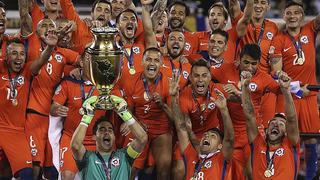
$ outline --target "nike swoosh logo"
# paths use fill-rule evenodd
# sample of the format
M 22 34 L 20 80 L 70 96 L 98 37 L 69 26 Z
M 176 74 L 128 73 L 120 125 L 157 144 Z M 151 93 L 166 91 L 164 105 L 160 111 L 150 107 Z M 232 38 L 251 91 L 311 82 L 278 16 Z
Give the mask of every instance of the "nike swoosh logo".
M 292 48 L 290 47 L 286 49 L 284 49 L 284 52 L 286 52 Z
M 10 79 L 8 79 L 3 76 L 2 75 L 2 80 L 4 80 L 8 81 Z
M 209 44 L 208 43 L 200 43 L 200 46 L 204 46 Z
M 101 162 L 97 161 L 94 162 L 97 164 L 103 164 Z
M 266 152 L 265 151 L 261 151 L 261 153 L 266 154 Z
M 72 99 L 77 100 L 83 99 L 80 97 L 75 97 Z
M 140 97 L 134 96 L 131 97 L 134 99 L 138 99 Z
M 32 161 L 26 161 L 27 164 L 32 164 Z
M 229 80 L 227 82 L 232 84 L 236 84 L 234 83 L 236 82 Z

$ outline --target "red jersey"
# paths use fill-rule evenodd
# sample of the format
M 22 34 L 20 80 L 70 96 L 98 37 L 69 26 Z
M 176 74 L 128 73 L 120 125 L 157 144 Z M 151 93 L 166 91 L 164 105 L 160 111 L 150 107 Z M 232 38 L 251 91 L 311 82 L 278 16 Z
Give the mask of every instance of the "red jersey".
M 206 180 L 223 179 L 221 180 L 231 179 L 231 163 L 225 160 L 222 152 L 219 151 L 215 153 L 211 153 L 206 156 L 202 159 L 197 152 L 190 143 L 189 143 L 184 153 L 183 154 L 184 161 L 186 169 L 186 179 L 189 179 L 193 177 L 196 172 L 197 174 L 195 178 L 198 180 Z M 201 166 L 201 167 L 198 171 L 196 170 Z
M 128 106 L 133 110 L 133 115 L 141 122 L 147 127 L 147 133 L 155 135 L 159 135 L 170 132 L 171 129 L 169 120 L 163 109 L 156 104 L 151 98 L 152 94 L 156 92 L 159 93 L 162 98 L 162 102 L 167 103 L 169 99 L 169 85 L 168 78 L 161 73 L 159 75 L 155 80 L 154 84 L 148 85 L 144 77 L 142 72 L 135 74 L 133 78 L 130 81 L 131 87 L 125 92 L 127 97 Z
M 298 53 L 294 44 L 287 32 L 282 32 L 278 34 L 275 38 L 273 42 L 274 54 L 271 56 L 274 58 L 282 58 L 283 69 L 292 79 L 292 81 L 299 81 L 303 84 L 317 84 L 316 75 L 316 54 L 315 43 L 317 31 L 314 28 L 314 21 L 310 21 L 310 22 L 303 26 L 299 35 L 293 37 L 296 42 L 300 41 L 301 46 L 302 50 L 301 55 L 303 60 L 300 64 Z M 310 95 L 316 95 L 318 92 L 310 92 Z
M 254 24 L 249 24 L 247 27 L 247 31 L 245 36 L 243 37 L 242 38 L 240 43 L 241 47 L 245 44 L 256 43 L 260 46 L 261 52 L 261 57 L 258 69 L 266 73 L 270 73 L 269 60 L 269 53 L 270 47 L 274 37 L 276 36 L 278 32 L 278 28 L 276 24 L 273 22 L 267 19 L 265 19 L 262 25 L 256 26 L 252 25 Z
M 82 118 L 82 115 L 80 115 L 79 110 L 82 106 L 85 99 L 91 96 L 98 96 L 99 94 L 97 89 L 89 82 L 83 82 L 75 80 L 70 78 L 69 80 L 65 80 L 58 86 L 52 99 L 55 102 L 65 106 L 69 108 L 68 115 L 64 120 L 63 129 L 63 133 L 71 137 L 78 126 Z M 92 134 L 93 136 L 92 129 L 94 123 L 97 119 L 105 114 L 105 110 L 96 110 L 95 115 L 87 130 L 86 134 L 85 141 L 92 141 Z
M 30 85 L 31 76 L 30 69 L 30 63 L 23 65 L 25 66 L 19 74 L 15 73 L 11 73 L 11 79 L 10 77 L 7 68 L 4 64 L 4 62 L 0 62 L 2 67 L 3 71 L 0 72 L 1 79 L 0 80 L 0 96 L 2 99 L 0 102 L 1 111 L 0 112 L 0 127 L 3 131 L 4 129 L 13 130 L 24 130 L 25 124 L 26 114 L 26 110 Z M 16 85 L 17 101 L 19 103 L 15 107 L 12 102 L 12 97 L 10 96 L 11 92 L 10 85 L 10 79 L 14 80 Z
M 4 61 L 6 58 L 6 53 L 8 40 L 10 40 L 10 36 L 4 34 L 1 38 L 0 51 L 1 49 L 0 54 L 0 62 Z
M 181 63 L 181 61 L 177 60 L 170 60 L 172 59 L 168 56 L 164 56 L 166 57 L 163 57 L 163 63 L 162 72 L 169 78 L 173 77 L 172 76 L 173 70 L 175 69 L 179 71 L 181 76 L 179 81 L 179 85 L 181 88 L 181 90 L 186 86 L 188 85 L 188 77 L 190 73 L 191 69 L 191 67 L 190 63 L 187 62 Z
M 219 84 L 210 83 L 209 88 L 209 90 L 206 96 L 200 96 L 196 97 L 192 90 L 192 87 L 189 86 L 184 89 L 181 93 L 180 98 L 180 108 L 182 113 L 185 114 L 189 115 L 192 125 L 193 132 L 198 136 L 202 136 L 204 132 L 205 132 L 210 129 L 215 128 L 219 128 L 221 124 L 220 120 L 219 120 L 217 115 L 218 113 L 218 109 L 215 104 L 215 103 L 210 100 L 210 97 L 217 98 L 217 96 L 214 90 L 216 88 L 220 90 L 222 90 L 221 84 L 217 85 Z
M 255 111 L 257 120 L 257 124 L 260 125 L 262 121 L 260 111 L 261 99 L 265 92 L 270 91 L 276 94 L 280 94 L 281 92 L 280 88 L 278 84 L 270 75 L 258 70 L 253 76 L 249 87 L 251 91 L 251 96 Z M 228 107 L 230 115 L 232 120 L 235 133 L 235 137 L 238 135 L 245 135 L 244 138 L 236 139 L 235 143 L 235 147 L 239 145 L 247 144 L 248 142 L 246 135 L 246 127 L 245 118 L 242 107 L 240 102 L 228 102 Z M 222 64 L 220 68 L 211 68 L 211 72 L 214 79 L 219 81 L 220 83 L 227 84 L 232 84 L 239 89 L 241 88 L 240 81 L 240 73 L 234 64 L 228 64 L 224 63 L 226 64 Z
M 272 176 L 268 178 L 263 175 L 267 169 L 267 160 L 266 153 L 268 153 L 267 144 L 264 138 L 259 134 L 258 134 L 251 146 L 252 167 L 253 177 L 254 180 L 275 179 L 296 179 L 299 169 L 299 165 L 300 157 L 299 152 L 300 148 L 299 142 L 295 145 L 291 144 L 286 136 L 280 146 L 276 147 L 270 147 L 269 153 L 270 160 L 273 155 L 273 168 L 271 168 Z
M 43 11 L 41 9 L 39 5 L 35 2 L 34 1 L 33 6 L 31 11 L 32 25 L 32 31 L 35 32 L 36 32 L 37 26 L 38 23 L 43 19 L 44 19 L 45 16 Z
M 236 29 L 237 24 L 241 17 L 242 17 L 242 12 L 240 15 L 233 20 L 232 21 L 232 26 L 231 28 L 227 30 L 228 36 L 227 49 L 223 54 L 224 62 L 229 63 L 233 63 L 236 59 L 239 48 L 238 50 L 237 46 L 239 46 L 239 40 L 238 35 Z M 211 35 L 211 31 L 206 31 L 202 32 L 196 32 L 196 34 L 199 40 L 199 51 L 202 52 L 208 52 L 208 43 Z
M 127 82 L 134 77 L 137 73 L 143 72 L 144 69 L 142 63 L 143 55 L 145 48 L 146 47 L 142 44 L 136 43 L 132 45 L 127 44 L 125 45 L 124 46 L 124 55 L 122 63 L 121 76 L 119 80 L 118 81 L 118 86 L 126 91 L 131 85 L 131 84 Z M 130 67 L 134 67 L 134 69 L 135 73 L 130 73 Z
M 54 89 L 60 82 L 63 75 L 64 67 L 67 64 L 75 64 L 79 58 L 79 54 L 75 52 L 68 49 L 60 48 L 56 48 L 45 65 L 42 66 L 38 75 L 33 79 L 32 86 L 30 94 L 30 98 L 28 106 L 28 109 L 32 109 L 44 115 L 49 115 L 51 103 L 51 98 L 54 94 Z M 40 50 L 38 49 L 32 49 L 35 50 Z M 38 52 L 40 57 L 40 52 Z

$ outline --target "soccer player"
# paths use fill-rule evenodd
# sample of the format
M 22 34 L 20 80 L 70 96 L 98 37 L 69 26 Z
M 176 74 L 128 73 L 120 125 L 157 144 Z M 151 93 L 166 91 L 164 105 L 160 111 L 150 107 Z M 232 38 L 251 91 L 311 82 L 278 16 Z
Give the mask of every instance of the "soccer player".
M 252 169 L 253 175 L 253 180 L 270 179 L 296 179 L 299 167 L 299 131 L 297 117 L 292 96 L 289 89 L 290 85 L 290 78 L 283 72 L 279 72 L 279 84 L 285 100 L 285 114 L 277 114 L 271 119 L 265 132 L 266 136 L 262 136 L 259 132 L 257 127 L 255 110 L 250 95 L 251 91 L 249 86 L 250 86 L 252 76 L 250 72 L 244 71 L 241 74 L 242 100 L 243 110 L 245 115 L 248 139 L 250 144 Z
M 144 130 L 127 109 L 127 104 L 124 99 L 113 95 L 111 95 L 111 101 L 115 107 L 115 110 L 125 123 L 127 123 L 131 132 L 134 136 L 134 140 L 126 147 L 121 149 L 115 149 L 114 147 L 115 137 L 113 125 L 106 117 L 102 116 L 94 124 L 92 131 L 94 133 L 93 137 L 96 143 L 97 150 L 93 151 L 87 150 L 83 144 L 88 127 L 94 115 L 94 104 L 98 98 L 97 96 L 92 96 L 83 103 L 83 107 L 85 108 L 85 114 L 82 118 L 81 122 L 74 133 L 71 141 L 71 145 L 73 156 L 77 163 L 82 179 L 129 179 L 132 164 L 135 158 L 137 158 L 143 149 L 148 140 L 147 134 Z
M 220 29 L 217 29 L 212 31 L 210 37 L 208 45 L 208 56 L 206 59 L 208 63 L 211 68 L 218 68 L 224 63 L 226 63 L 224 58 L 224 54 L 226 54 L 229 35 L 227 32 Z
M 169 114 L 168 107 L 163 105 L 169 101 L 168 83 L 168 79 L 160 70 L 162 63 L 162 58 L 160 50 L 157 48 L 150 48 L 146 49 L 142 60 L 144 71 L 136 74 L 131 80 L 131 87 L 125 91 L 129 108 L 132 109 L 133 114 L 139 121 L 142 124 L 146 127 L 149 140 L 142 155 L 134 162 L 134 169 L 143 169 L 145 166 L 147 156 L 148 158 L 149 151 L 151 151 L 154 158 L 158 179 L 168 179 L 170 175 L 170 170 L 172 150 L 172 138 L 170 122 L 167 116 Z M 127 140 L 130 136 L 126 136 Z
M 175 73 L 170 83 L 170 93 L 172 100 L 172 110 L 181 152 L 183 154 L 186 171 L 186 175 L 185 179 L 202 179 L 206 180 L 217 179 L 230 179 L 231 177 L 230 164 L 232 156 L 234 137 L 234 133 L 230 117 L 227 106 L 226 99 L 222 93 L 215 88 L 211 89 L 216 93 L 215 97 L 210 96 L 210 101 L 213 102 L 214 106 L 219 109 L 223 120 L 224 128 L 224 136 L 218 128 L 212 128 L 208 127 L 203 132 L 200 143 L 194 141 L 191 128 L 191 122 L 188 123 L 188 129 L 187 126 L 187 117 L 180 113 L 180 108 L 184 105 L 179 104 L 179 75 Z M 192 74 L 197 75 L 197 79 L 200 80 L 204 74 L 198 74 L 196 73 L 205 72 L 210 76 L 209 70 L 205 61 L 200 60 L 195 63 L 192 70 Z M 196 87 L 193 86 L 196 92 L 202 95 L 207 93 L 204 92 L 206 88 Z M 201 111 L 199 105 L 197 112 Z M 204 113 L 200 116 L 206 116 Z M 180 97 L 184 97 L 182 93 Z M 197 85 L 199 85 L 199 81 L 198 81 Z M 209 105 L 208 108 L 212 108 Z M 210 78 L 208 78 L 210 82 Z
M 238 35 L 241 39 L 240 45 L 243 46 L 244 44 L 255 43 L 259 45 L 262 53 L 261 58 L 258 69 L 264 72 L 273 74 L 271 71 L 269 60 L 270 57 L 269 52 L 270 50 L 272 53 L 272 49 L 270 49 L 273 38 L 277 35 L 278 31 L 277 24 L 265 18 L 266 15 L 270 9 L 270 4 L 269 0 L 255 0 L 252 7 L 252 11 L 246 11 L 244 16 L 241 20 L 247 23 L 244 23 L 244 28 L 238 30 Z M 261 110 L 260 110 L 262 117 L 263 121 L 263 125 L 266 127 L 268 125 L 268 121 L 273 117 L 275 113 L 276 99 L 276 95 L 268 91 L 263 97 L 261 103 Z
M 41 42 L 38 44 L 33 44 L 32 48 L 29 48 L 29 51 L 36 51 L 39 60 L 33 65 L 41 70 L 32 73 L 39 76 L 33 78 L 32 86 L 30 90 L 30 95 L 27 109 L 26 132 L 30 146 L 34 164 L 34 174 L 35 178 L 38 178 L 40 171 L 40 167 L 44 167 L 45 176 L 49 176 L 53 177 L 57 175 L 52 163 L 52 158 L 51 147 L 48 140 L 49 115 L 51 104 L 51 99 L 54 94 L 54 89 L 60 82 L 63 75 L 64 68 L 66 64 L 73 65 L 77 65 L 79 57 L 78 53 L 70 50 L 56 47 L 59 38 L 56 32 L 56 27 L 54 23 L 51 19 L 43 19 L 38 23 L 37 34 L 38 38 Z
M 233 155 L 234 160 L 233 166 L 235 171 L 234 176 L 240 179 L 244 178 L 242 169 L 246 167 L 246 175 L 250 177 L 250 164 L 247 164 L 250 153 L 246 133 L 245 118 L 241 106 L 240 76 L 241 71 L 249 71 L 253 76 L 250 86 L 251 93 L 255 109 L 257 119 L 257 123 L 260 129 L 264 129 L 261 125 L 262 121 L 260 111 L 261 98 L 267 90 L 268 90 L 277 94 L 281 93 L 280 88 L 276 81 L 268 74 L 265 73 L 258 70 L 259 62 L 261 56 L 261 52 L 259 46 L 255 44 L 246 44 L 242 49 L 240 56 L 240 63 L 238 67 L 234 64 L 226 63 L 222 64 L 219 68 L 211 68 L 211 72 L 213 76 L 213 78 L 219 82 L 224 84 L 223 90 L 229 94 L 227 95 L 228 101 L 228 108 L 231 109 L 230 114 L 233 124 L 235 131 L 235 137 L 236 137 L 234 146 L 235 148 Z
M 76 128 L 79 124 L 82 117 L 80 113 L 82 105 L 86 99 L 92 96 L 97 96 L 99 95 L 98 91 L 90 81 L 89 66 L 89 62 L 91 61 L 91 57 L 86 51 L 82 58 L 80 63 L 83 68 L 81 74 L 81 81 L 77 80 L 70 77 L 65 78 L 62 82 L 58 87 L 52 99 L 53 101 L 50 112 L 50 116 L 57 116 L 65 118 L 63 125 L 63 129 L 62 134 L 60 141 L 60 168 L 61 176 L 62 180 L 69 180 L 74 179 L 75 175 L 78 171 L 76 164 L 72 156 L 72 152 L 70 146 L 71 139 L 74 132 Z M 91 130 L 93 125 L 97 118 L 103 116 L 106 112 L 102 110 L 96 110 L 95 115 L 92 121 L 87 132 L 83 143 L 88 150 L 95 150 L 96 148 L 94 140 L 92 138 L 93 134 Z
M 58 44 L 59 47 L 63 48 L 72 49 L 74 46 L 73 41 L 72 43 L 73 33 L 72 31 L 68 32 L 63 36 L 63 37 L 59 39 Z M 67 26 L 71 23 L 73 23 L 73 22 L 68 20 L 64 18 L 60 18 L 56 20 L 55 23 L 57 27 L 58 32 L 59 31 L 66 27 Z
M 87 26 L 87 24 L 81 19 L 76 10 L 71 0 L 60 0 L 60 1 L 62 12 L 66 18 L 67 19 L 71 21 L 74 21 L 77 27 L 76 31 L 73 34 L 73 36 L 72 41 L 75 46 L 72 49 L 76 51 L 80 54 L 82 54 L 87 44 L 91 43 L 93 39 L 93 34 L 92 36 L 91 28 L 98 27 L 107 26 L 111 18 L 111 3 L 106 0 L 97 0 L 93 3 L 91 11 L 91 26 Z
M 315 53 L 316 51 L 315 47 L 316 35 L 320 29 L 320 16 L 319 16 L 303 25 L 304 17 L 303 4 L 294 1 L 287 2 L 283 17 L 286 23 L 286 30 L 278 34 L 273 41 L 274 53 L 271 60 L 273 71 L 283 70 L 285 72 L 291 77 L 293 81 L 300 81 L 301 84 L 302 98 L 294 97 L 294 101 L 299 123 L 299 128 L 301 133 L 319 133 L 320 129 L 320 122 L 318 114 L 319 113 L 317 105 L 317 92 L 311 92 L 306 88 L 308 84 L 317 84 L 316 75 Z M 305 145 L 306 175 L 306 179 L 311 179 L 315 176 L 317 165 L 316 139 L 313 138 L 304 140 Z M 282 112 L 284 107 L 284 101 L 282 96 L 279 96 L 277 102 L 277 111 Z

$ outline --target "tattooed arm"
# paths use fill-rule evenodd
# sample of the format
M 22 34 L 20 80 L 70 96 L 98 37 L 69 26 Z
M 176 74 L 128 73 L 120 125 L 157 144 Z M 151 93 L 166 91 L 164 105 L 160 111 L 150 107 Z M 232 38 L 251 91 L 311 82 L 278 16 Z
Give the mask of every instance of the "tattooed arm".
M 158 28 L 157 27 L 159 23 L 158 23 L 166 8 L 167 2 L 167 0 L 158 0 L 153 8 L 152 14 L 151 17 L 153 28 L 154 30 Z
M 28 4 L 29 4 L 28 0 L 19 0 L 19 5 L 20 21 L 20 25 L 21 37 L 23 38 L 27 38 L 32 32 L 32 19 L 29 13 L 29 11 Z

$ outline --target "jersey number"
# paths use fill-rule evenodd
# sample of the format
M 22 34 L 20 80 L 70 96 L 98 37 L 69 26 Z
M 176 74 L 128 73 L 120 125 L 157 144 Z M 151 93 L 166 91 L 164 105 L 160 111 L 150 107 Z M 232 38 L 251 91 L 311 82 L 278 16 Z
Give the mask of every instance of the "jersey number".
M 46 71 L 47 71 L 50 76 L 52 73 L 53 65 L 51 63 L 47 63 Z

